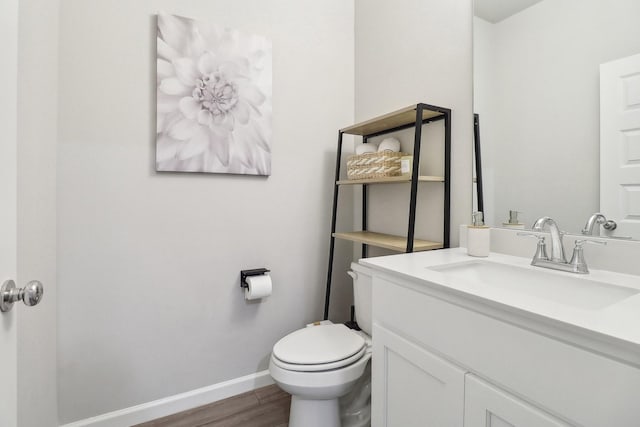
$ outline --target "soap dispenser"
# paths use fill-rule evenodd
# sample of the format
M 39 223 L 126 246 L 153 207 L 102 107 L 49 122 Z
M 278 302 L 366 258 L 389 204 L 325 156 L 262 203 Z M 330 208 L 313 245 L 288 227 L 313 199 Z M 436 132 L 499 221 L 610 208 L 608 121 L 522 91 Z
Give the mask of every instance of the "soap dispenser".
M 504 222 L 502 223 L 503 227 L 507 228 L 516 229 L 523 229 L 525 228 L 524 223 L 520 223 L 519 219 L 518 218 L 519 211 L 510 210 L 509 213 L 509 218 L 508 222 Z
M 486 257 L 489 255 L 490 247 L 490 228 L 484 224 L 483 216 L 483 212 L 474 212 L 472 216 L 472 225 L 468 225 L 467 242 L 467 251 L 468 255 L 478 257 Z

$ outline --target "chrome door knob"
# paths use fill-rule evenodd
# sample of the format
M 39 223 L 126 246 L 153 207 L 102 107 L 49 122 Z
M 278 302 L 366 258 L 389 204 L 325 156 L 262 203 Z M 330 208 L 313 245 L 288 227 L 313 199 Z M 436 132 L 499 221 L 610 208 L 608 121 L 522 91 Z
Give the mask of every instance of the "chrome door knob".
M 22 290 L 22 299 L 25 305 L 29 306 L 33 306 L 38 304 L 42 298 L 43 294 L 43 286 L 41 282 L 36 280 L 32 280 Z
M 42 283 L 36 280 L 30 281 L 24 288 L 20 289 L 16 288 L 14 280 L 6 280 L 0 289 L 0 312 L 6 312 L 11 310 L 15 302 L 22 300 L 26 306 L 33 306 L 39 303 L 43 295 L 43 287 Z

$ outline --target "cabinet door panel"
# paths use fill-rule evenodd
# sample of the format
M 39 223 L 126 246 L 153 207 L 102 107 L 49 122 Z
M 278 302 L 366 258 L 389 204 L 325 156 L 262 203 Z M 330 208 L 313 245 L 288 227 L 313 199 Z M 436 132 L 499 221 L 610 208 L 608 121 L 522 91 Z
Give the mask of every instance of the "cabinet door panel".
M 433 354 L 412 342 L 374 323 L 373 330 L 373 348 L 372 413 L 372 427 L 416 427 L 420 426 L 437 427 L 454 427 L 463 425 L 464 400 L 464 377 L 465 371 Z
M 472 374 L 467 374 L 465 382 L 465 406 L 464 427 L 566 427 L 570 425 L 523 401 L 510 394 L 487 383 Z

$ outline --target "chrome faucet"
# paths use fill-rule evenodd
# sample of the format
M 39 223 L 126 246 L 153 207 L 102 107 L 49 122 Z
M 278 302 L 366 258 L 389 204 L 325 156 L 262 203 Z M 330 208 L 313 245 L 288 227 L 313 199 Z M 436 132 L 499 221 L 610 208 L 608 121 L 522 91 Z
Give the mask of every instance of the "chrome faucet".
M 537 220 L 532 227 L 533 231 L 542 232 L 544 229 L 545 225 L 548 225 L 551 236 L 551 244 L 550 261 L 554 262 L 567 263 L 562 242 L 563 236 L 558 227 L 556 222 L 551 217 L 545 216 L 547 217 L 542 217 Z
M 582 231 L 581 231 L 583 235 L 593 235 L 595 224 L 602 225 L 605 230 L 611 231 L 616 229 L 617 225 L 615 221 L 611 220 L 607 220 L 603 214 L 599 213 L 595 213 L 591 215 Z
M 540 217 L 534 224 L 532 228 L 533 233 L 517 233 L 521 236 L 532 236 L 538 238 L 538 243 L 535 255 L 532 260 L 531 265 L 541 267 L 576 273 L 585 274 L 589 272 L 583 253 L 583 243 L 593 243 L 606 245 L 606 242 L 598 240 L 584 239 L 576 240 L 571 260 L 567 263 L 562 242 L 564 233 L 562 233 L 554 220 L 549 217 Z M 546 249 L 545 235 L 538 234 L 544 231 L 546 225 L 548 226 L 551 237 L 551 248 L 550 257 L 547 256 Z

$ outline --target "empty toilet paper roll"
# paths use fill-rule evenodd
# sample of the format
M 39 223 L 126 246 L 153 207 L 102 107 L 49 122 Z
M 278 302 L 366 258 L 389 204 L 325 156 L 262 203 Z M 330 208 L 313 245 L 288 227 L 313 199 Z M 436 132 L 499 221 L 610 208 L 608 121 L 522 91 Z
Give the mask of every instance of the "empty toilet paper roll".
M 271 295 L 272 289 L 272 284 L 271 279 L 269 275 L 258 275 L 254 276 L 250 276 L 246 278 L 248 286 L 245 290 L 245 300 L 253 300 L 263 298 Z

